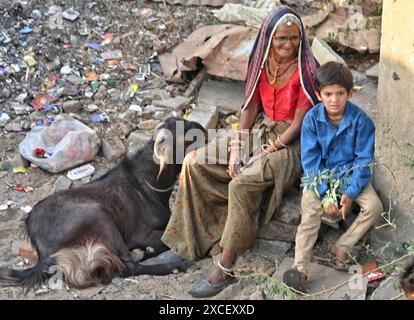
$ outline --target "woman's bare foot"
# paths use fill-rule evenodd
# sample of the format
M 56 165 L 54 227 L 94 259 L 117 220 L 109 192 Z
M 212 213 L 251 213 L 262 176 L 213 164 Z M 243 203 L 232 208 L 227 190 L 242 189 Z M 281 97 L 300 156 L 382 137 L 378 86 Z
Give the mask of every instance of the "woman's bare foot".
M 216 268 L 210 276 L 209 278 L 209 282 L 213 285 L 215 285 L 223 283 L 230 275 L 227 274 L 219 268 Z

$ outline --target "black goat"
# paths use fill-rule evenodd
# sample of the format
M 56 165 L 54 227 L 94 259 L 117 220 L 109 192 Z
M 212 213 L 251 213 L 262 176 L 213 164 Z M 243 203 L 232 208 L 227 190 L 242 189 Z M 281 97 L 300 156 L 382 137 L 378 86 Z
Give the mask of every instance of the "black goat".
M 56 264 L 61 267 L 67 283 L 72 287 L 83 288 L 110 281 L 116 273 L 124 277 L 145 274 L 160 275 L 170 273 L 173 269 L 184 270 L 189 266 L 188 262 L 169 263 L 154 265 L 144 265 L 133 262 L 130 251 L 136 248 L 144 249 L 149 246 L 155 249 L 153 255 L 169 249 L 159 240 L 170 218 L 169 198 L 182 165 L 175 152 L 179 146 L 183 150 L 205 143 L 204 130 L 199 124 L 170 117 L 159 129 L 155 141 L 150 141 L 131 158 L 127 157 L 107 173 L 98 179 L 78 188 L 58 192 L 37 203 L 26 220 L 26 229 L 32 245 L 38 256 L 37 264 L 33 267 L 25 270 L 0 269 L 0 284 L 21 285 L 30 288 L 40 284 L 52 276 L 49 272 L 51 266 Z M 194 140 L 186 141 L 184 135 L 191 129 L 198 129 L 198 136 L 192 136 Z M 153 152 L 160 161 L 159 165 L 154 161 Z M 171 140 L 167 142 L 169 132 Z M 200 142 L 200 131 L 203 137 Z M 179 125 L 182 129 L 180 134 Z

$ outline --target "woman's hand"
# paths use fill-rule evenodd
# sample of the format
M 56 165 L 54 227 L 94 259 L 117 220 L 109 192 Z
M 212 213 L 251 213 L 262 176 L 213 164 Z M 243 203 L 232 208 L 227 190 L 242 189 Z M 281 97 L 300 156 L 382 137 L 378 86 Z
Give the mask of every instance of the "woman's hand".
M 242 159 L 242 149 L 241 147 L 239 148 L 232 147 L 230 151 L 230 155 L 229 164 L 227 171 L 228 175 L 233 179 L 236 175 L 236 166 L 238 162 L 238 161 Z

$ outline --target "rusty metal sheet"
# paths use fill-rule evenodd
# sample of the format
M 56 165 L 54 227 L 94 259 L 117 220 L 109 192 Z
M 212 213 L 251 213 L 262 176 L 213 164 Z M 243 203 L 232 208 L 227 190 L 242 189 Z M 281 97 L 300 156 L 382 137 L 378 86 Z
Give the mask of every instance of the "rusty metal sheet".
M 199 58 L 206 67 L 208 73 L 212 75 L 238 80 L 245 80 L 247 69 L 248 58 L 256 37 L 258 30 L 253 28 L 235 25 L 226 24 L 207 26 L 197 30 L 190 35 L 186 41 L 175 48 L 171 53 L 166 53 L 159 56 L 160 60 L 165 77 L 170 81 L 182 82 L 182 72 L 196 70 Z

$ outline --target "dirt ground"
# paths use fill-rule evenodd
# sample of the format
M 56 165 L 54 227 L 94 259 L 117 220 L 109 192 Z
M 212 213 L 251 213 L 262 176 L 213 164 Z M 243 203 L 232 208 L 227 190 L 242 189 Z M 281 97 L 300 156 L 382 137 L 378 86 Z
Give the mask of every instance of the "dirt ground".
M 72 1 L 54 1 L 53 4 L 62 6 L 64 10 L 72 6 L 81 13 L 78 23 L 86 23 L 94 30 L 103 33 L 110 33 L 121 36 L 133 31 L 135 36 L 121 38 L 114 48 L 121 49 L 126 60 L 135 66 L 146 64 L 154 49 L 154 41 L 158 41 L 160 51 L 165 50 L 182 41 L 193 31 L 202 26 L 216 22 L 208 7 L 198 7 L 168 6 L 168 13 L 163 4 L 144 1 L 100 1 L 94 2 L 70 0 Z M 49 6 L 42 1 L 28 1 L 28 5 L 22 6 L 6 4 L 3 0 L 0 9 L 4 17 L 2 30 L 18 30 L 24 27 L 26 22 L 31 19 L 35 20 L 33 32 L 26 40 L 16 34 L 10 46 L 16 51 L 16 56 L 25 52 L 31 47 L 36 51 L 37 70 L 26 79 L 24 73 L 15 76 L 13 81 L 2 83 L 0 87 L 0 106 L 5 105 L 23 93 L 27 94 L 26 101 L 39 92 L 45 79 L 50 75 L 44 65 L 59 57 L 64 62 L 83 71 L 92 65 L 90 53 L 83 47 L 83 43 L 97 41 L 97 33 L 91 32 L 89 36 L 81 36 L 78 32 L 79 24 L 72 24 L 66 21 L 63 30 L 49 30 L 46 18 L 32 18 L 35 8 L 44 13 L 48 11 Z M 0 211 L 0 267 L 26 268 L 30 265 L 17 255 L 17 248 L 24 236 L 23 220 L 26 215 L 23 209 L 27 206 L 33 207 L 37 202 L 53 193 L 56 187 L 55 182 L 63 174 L 51 174 L 41 169 L 29 166 L 26 173 L 13 173 L 7 165 L 11 163 L 18 163 L 19 145 L 25 136 L 26 131 L 0 129 L 0 203 L 8 203 L 7 210 Z M 207 278 L 213 267 L 211 257 L 197 262 L 186 273 L 176 273 L 165 276 L 142 276 L 125 279 L 114 279 L 111 284 L 82 290 L 70 289 L 63 285 L 62 289 L 53 289 L 46 287 L 30 291 L 26 296 L 21 288 L 0 287 L 0 299 L 69 299 L 82 300 L 95 299 L 99 300 L 116 299 L 192 299 L 187 290 L 199 280 Z M 100 110 L 106 112 L 112 116 L 110 123 L 94 123 L 93 127 L 101 139 L 109 133 L 117 135 L 124 139 L 139 120 L 132 115 L 126 123 L 116 115 L 126 112 L 130 104 L 138 101 L 143 105 L 155 96 L 138 95 L 127 103 L 112 98 L 108 95 L 98 101 L 89 101 L 99 105 Z M 256 280 L 244 280 L 222 292 L 212 299 L 264 299 L 263 286 Z M 240 265 L 244 272 L 250 268 L 255 269 L 249 271 L 272 273 L 285 255 L 269 257 L 259 250 L 245 254 L 241 260 Z M 105 70 L 98 64 L 94 70 L 98 73 L 109 73 L 116 84 L 114 89 L 125 91 L 131 83 L 134 73 L 131 69 Z M 92 179 L 106 171 L 112 165 L 100 153 L 92 163 L 98 171 Z M 151 79 L 145 86 L 162 91 L 168 84 L 159 80 L 163 75 L 155 70 L 156 77 Z M 36 117 L 28 115 L 12 115 L 12 120 L 19 124 L 23 121 L 35 121 Z M 187 84 L 173 85 L 173 95 L 185 91 Z M 12 188 L 17 185 L 33 187 L 33 192 L 16 191 Z M 292 243 L 286 243 L 284 248 L 288 255 L 292 256 Z M 80 116 L 88 117 L 87 111 L 79 111 Z M 178 22 L 178 26 L 173 25 L 170 15 Z M 81 182 L 75 182 L 71 188 L 78 186 Z M 254 267 L 248 262 L 255 260 Z

